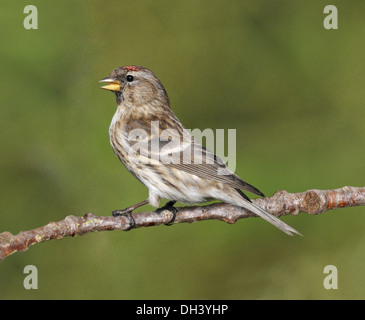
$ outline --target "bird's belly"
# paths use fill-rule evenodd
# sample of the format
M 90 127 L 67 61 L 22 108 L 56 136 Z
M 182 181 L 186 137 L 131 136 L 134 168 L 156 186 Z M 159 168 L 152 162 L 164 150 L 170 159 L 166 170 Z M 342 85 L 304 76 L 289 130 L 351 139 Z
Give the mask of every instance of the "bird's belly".
M 144 170 L 139 170 L 138 175 L 139 180 L 154 194 L 159 196 L 161 198 L 178 201 L 187 204 L 191 204 L 205 202 L 211 200 L 209 189 L 209 180 L 204 180 L 194 175 L 174 169 L 168 168 L 168 166 L 159 166 L 153 168 L 151 167 Z

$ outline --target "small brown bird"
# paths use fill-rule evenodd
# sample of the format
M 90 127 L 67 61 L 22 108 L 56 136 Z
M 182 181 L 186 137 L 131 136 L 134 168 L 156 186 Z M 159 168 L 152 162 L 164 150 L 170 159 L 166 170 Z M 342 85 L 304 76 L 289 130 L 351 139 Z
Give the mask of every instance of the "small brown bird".
M 135 209 L 148 203 L 158 209 L 160 199 L 165 198 L 170 200 L 162 209 L 176 210 L 173 206 L 177 201 L 187 204 L 199 203 L 214 200 L 219 200 L 234 205 L 243 207 L 266 220 L 287 234 L 300 233 L 285 223 L 253 203 L 241 190 L 245 190 L 259 195 L 264 196 L 259 190 L 247 183 L 227 168 L 221 159 L 196 141 L 184 127 L 172 111 L 166 91 L 158 78 L 149 69 L 139 66 L 132 65 L 117 68 L 106 78 L 100 81 L 109 83 L 101 89 L 111 90 L 116 94 L 117 110 L 113 117 L 109 130 L 109 136 L 112 148 L 119 159 L 131 173 L 149 189 L 149 199 L 123 210 L 114 210 L 113 215 L 130 214 Z

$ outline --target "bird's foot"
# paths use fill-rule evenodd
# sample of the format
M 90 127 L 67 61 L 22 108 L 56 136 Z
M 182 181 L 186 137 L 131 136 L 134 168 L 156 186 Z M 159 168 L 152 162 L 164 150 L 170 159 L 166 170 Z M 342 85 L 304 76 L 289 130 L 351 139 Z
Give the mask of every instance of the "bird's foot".
M 141 202 L 127 208 L 120 210 L 115 210 L 111 213 L 114 217 L 121 216 L 127 216 L 130 222 L 130 228 L 127 230 L 125 231 L 128 231 L 136 227 L 136 223 L 132 215 L 132 211 L 133 211 L 138 208 L 149 203 L 149 200 L 145 200 Z
M 129 231 L 134 228 L 136 227 L 136 223 L 133 217 L 132 212 L 134 208 L 130 207 L 122 210 L 114 210 L 112 213 L 112 214 L 114 217 L 123 216 L 127 217 L 129 220 L 130 227 L 124 231 Z
M 160 214 L 162 212 L 165 210 L 166 210 L 170 211 L 173 215 L 172 219 L 167 223 L 164 225 L 168 226 L 172 226 L 176 218 L 176 214 L 178 211 L 178 209 L 174 207 L 174 204 L 177 202 L 173 200 L 168 202 L 163 207 L 156 209 L 156 211 L 155 212 Z

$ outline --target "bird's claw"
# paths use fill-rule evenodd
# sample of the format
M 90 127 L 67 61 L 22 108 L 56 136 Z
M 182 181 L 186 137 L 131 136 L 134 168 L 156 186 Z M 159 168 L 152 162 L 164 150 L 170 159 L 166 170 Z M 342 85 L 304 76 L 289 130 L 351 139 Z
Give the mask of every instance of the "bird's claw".
M 129 219 L 130 227 L 126 230 L 124 231 L 129 231 L 134 228 L 136 228 L 136 223 L 133 217 L 132 212 L 132 211 L 134 211 L 129 208 L 121 210 L 114 210 L 112 213 L 112 214 L 114 217 L 123 216 L 127 217 Z
M 176 214 L 178 211 L 178 209 L 174 207 L 174 204 L 177 202 L 175 201 L 168 201 L 165 206 L 162 207 L 157 209 L 156 210 L 155 212 L 160 214 L 161 213 L 165 210 L 166 210 L 170 211 L 173 215 L 173 216 L 169 222 L 164 225 L 168 226 L 172 226 L 176 218 Z

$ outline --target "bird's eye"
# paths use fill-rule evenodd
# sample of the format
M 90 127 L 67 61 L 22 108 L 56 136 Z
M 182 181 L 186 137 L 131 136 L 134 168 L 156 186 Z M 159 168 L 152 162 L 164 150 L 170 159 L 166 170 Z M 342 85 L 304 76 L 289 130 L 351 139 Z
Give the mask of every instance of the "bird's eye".
M 134 79 L 135 78 L 131 75 L 127 75 L 126 79 L 128 82 L 132 82 Z

